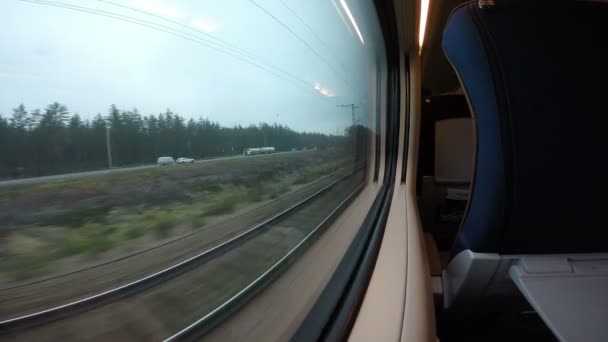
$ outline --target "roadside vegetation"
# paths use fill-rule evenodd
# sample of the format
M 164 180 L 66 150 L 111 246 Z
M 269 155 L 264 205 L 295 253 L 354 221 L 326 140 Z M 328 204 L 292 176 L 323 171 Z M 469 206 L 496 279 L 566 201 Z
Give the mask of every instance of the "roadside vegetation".
M 0 191 L 0 219 L 3 223 L 0 232 L 0 281 L 19 282 L 53 273 L 68 271 L 86 263 L 97 262 L 139 249 L 197 230 L 257 203 L 274 199 L 339 169 L 351 165 L 351 161 L 338 158 L 339 153 L 332 150 L 237 159 L 113 174 L 58 182 L 17 187 Z

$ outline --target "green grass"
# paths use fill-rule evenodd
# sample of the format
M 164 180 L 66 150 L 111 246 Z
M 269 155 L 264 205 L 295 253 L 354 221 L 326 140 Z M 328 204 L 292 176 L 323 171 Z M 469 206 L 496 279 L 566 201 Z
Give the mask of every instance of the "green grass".
M 257 202 L 261 200 L 262 200 L 263 195 L 266 191 L 266 187 L 265 184 L 258 183 L 253 186 L 248 188 L 247 187 L 245 191 L 244 192 L 242 200 L 245 202 Z
M 309 183 L 317 179 L 330 172 L 329 170 L 321 169 L 315 169 L 311 170 L 306 170 L 298 175 L 294 180 L 293 183 L 295 185 L 300 185 Z
M 97 256 L 97 255 L 109 250 L 115 246 L 117 242 L 113 237 L 113 233 L 117 230 L 116 227 L 112 226 L 107 227 L 99 224 L 88 224 L 75 231 L 71 232 L 64 238 L 56 242 L 55 248 L 57 256 L 66 257 L 77 255 L 83 255 L 91 257 Z
M 48 273 L 52 268 L 51 260 L 48 256 L 40 254 L 42 255 L 27 255 L 6 257 L 7 261 L 3 261 L 3 271 L 7 272 L 10 278 L 15 281 L 23 281 L 40 275 L 41 274 Z
M 238 196 L 230 195 L 226 195 L 228 196 L 223 196 L 210 203 L 206 206 L 204 210 L 205 214 L 209 216 L 218 215 L 222 215 L 232 213 L 235 209 L 239 201 Z
M 213 182 L 206 180 L 198 180 L 200 181 L 196 181 L 189 184 L 188 185 L 189 190 L 198 192 L 202 192 L 217 193 L 222 191 L 223 187 L 215 182 Z
M 152 225 L 152 229 L 155 233 L 158 238 L 167 238 L 175 227 L 178 221 L 171 215 L 168 212 L 166 216 L 161 216 L 157 222 Z
M 193 229 L 198 229 L 202 228 L 206 225 L 207 221 L 204 216 L 204 214 L 200 214 L 202 215 L 194 216 L 191 220 L 191 224 Z
M 270 193 L 269 196 L 272 200 L 288 192 L 290 188 L 288 184 L 283 183 L 279 183 L 271 187 Z
M 57 216 L 44 218 L 40 220 L 38 224 L 42 226 L 49 226 L 51 225 L 60 226 L 79 227 L 87 223 L 106 223 L 106 218 L 111 209 L 111 206 L 100 206 L 102 207 L 82 208 L 76 208 Z
M 234 213 L 242 205 L 276 198 L 288 192 L 292 185 L 307 184 L 345 165 L 343 160 L 329 161 L 315 158 L 302 168 L 285 161 L 275 164 L 271 170 L 263 169 L 252 178 L 249 172 L 235 173 L 211 180 L 204 175 L 196 176 L 198 165 L 188 168 L 165 168 L 50 183 L 16 189 L 3 193 L 5 199 L 18 197 L 26 205 L 37 206 L 38 201 L 46 204 L 50 199 L 60 201 L 68 210 L 58 215 L 44 217 L 35 223 L 41 233 L 30 234 L 27 225 L 20 235 L 31 237 L 26 242 L 32 245 L 31 249 L 18 248 L 6 256 L 0 265 L 0 271 L 15 279 L 21 280 L 35 277 L 55 269 L 61 259 L 77 257 L 94 258 L 101 254 L 126 244 L 135 248 L 137 239 L 149 235 L 163 240 L 176 234 L 178 228 L 190 227 L 195 230 L 204 227 L 210 217 Z M 103 197 L 105 193 L 124 185 L 128 189 L 142 184 L 153 190 L 160 184 L 166 186 L 165 179 L 171 184 L 177 184 L 176 190 L 196 193 L 189 198 L 160 202 L 143 202 L 133 206 L 122 200 L 120 205 L 111 201 L 112 197 Z M 104 206 L 77 207 L 86 196 L 102 196 Z M 239 168 L 239 161 L 231 161 L 213 168 L 222 169 L 228 167 Z M 191 174 L 179 173 L 183 170 L 192 169 Z M 170 186 L 162 191 L 173 191 Z M 26 194 L 35 196 L 22 198 Z M 132 183 L 123 184 L 124 180 Z
M 121 227 L 122 233 L 123 236 L 127 239 L 131 240 L 136 239 L 146 234 L 147 231 L 145 225 L 141 223 L 135 222 L 130 222 Z

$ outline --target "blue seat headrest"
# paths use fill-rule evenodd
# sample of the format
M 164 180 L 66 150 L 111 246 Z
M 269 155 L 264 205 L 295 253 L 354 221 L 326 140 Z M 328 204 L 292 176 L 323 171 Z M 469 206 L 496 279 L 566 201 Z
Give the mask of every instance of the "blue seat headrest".
M 449 19 L 443 35 L 443 50 L 458 75 L 467 96 L 475 124 L 476 136 L 475 171 L 467 210 L 452 253 L 468 249 L 477 252 L 494 252 L 509 254 L 608 252 L 608 3 L 586 1 L 544 1 L 496 0 L 492 5 L 480 6 L 478 2 L 470 2 L 456 8 Z

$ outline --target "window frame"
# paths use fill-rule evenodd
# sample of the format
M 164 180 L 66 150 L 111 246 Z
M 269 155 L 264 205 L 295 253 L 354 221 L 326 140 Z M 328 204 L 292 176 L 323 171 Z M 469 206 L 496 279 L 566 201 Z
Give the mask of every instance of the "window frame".
M 391 204 L 397 168 L 399 137 L 399 122 L 401 98 L 400 75 L 400 64 L 402 56 L 399 51 L 398 29 L 393 1 L 387 0 L 375 0 L 375 4 L 385 42 L 387 61 L 387 90 L 386 123 L 385 139 L 386 143 L 384 176 L 383 182 L 371 208 L 350 246 L 324 290 L 292 338 L 293 341 L 328 340 L 346 340 L 349 335 L 369 284 L 381 244 Z

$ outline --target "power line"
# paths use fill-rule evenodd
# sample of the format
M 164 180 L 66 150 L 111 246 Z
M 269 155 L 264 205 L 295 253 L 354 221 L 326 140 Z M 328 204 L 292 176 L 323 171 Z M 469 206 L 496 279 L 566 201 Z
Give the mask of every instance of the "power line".
M 257 3 L 253 0 L 247 0 L 257 7 L 262 10 L 262 11 L 273 19 L 283 27 L 297 39 L 303 44 L 321 60 L 345 82 L 345 84 L 350 85 L 337 70 L 318 52 L 309 44 L 302 38 L 290 28 L 275 16 L 265 8 Z
M 338 62 L 341 66 L 344 72 L 346 70 L 345 66 L 340 62 L 338 57 L 333 53 L 331 47 L 328 46 L 319 36 L 311 26 L 307 24 L 305 20 L 297 14 L 297 12 L 290 7 L 282 0 L 280 0 L 281 4 L 299 20 L 312 34 L 323 46 L 326 50 L 327 49 Z
M 356 126 L 355 125 L 358 121 L 357 119 L 356 121 L 355 109 L 359 108 L 361 106 L 355 106 L 355 104 L 339 104 L 341 105 L 336 105 L 336 107 L 344 108 L 349 107 L 351 108 L 352 118 L 352 126 Z
M 236 53 L 246 55 L 246 53 L 241 52 L 238 48 L 234 48 L 227 46 L 222 46 L 221 44 L 207 40 L 196 35 L 186 32 L 167 26 L 153 22 L 117 13 L 94 8 L 69 4 L 57 2 L 41 0 L 20 0 L 20 1 L 36 3 L 42 4 L 75 10 L 79 10 L 85 12 L 105 16 L 149 27 L 149 25 L 158 26 L 153 28 L 158 29 L 157 27 L 164 29 L 160 31 L 170 30 L 193 38 L 205 43 L 215 45 L 213 48 L 218 49 L 226 48 L 232 50 Z M 122 6 L 120 7 L 131 8 L 127 6 Z M 105 2 L 102 0 L 96 0 L 98 1 Z M 138 23 L 132 22 L 137 21 Z M 185 25 L 180 25 L 186 27 Z
M 123 8 L 148 15 L 171 23 L 205 35 L 212 39 L 216 40 L 223 44 L 229 48 L 237 51 L 254 59 L 258 57 L 257 56 L 222 39 L 214 36 L 208 33 L 193 27 L 186 25 L 174 20 L 142 10 L 110 1 L 106 0 L 98 0 L 96 1 Z
M 220 38 L 216 37 L 205 32 L 171 19 L 145 11 L 137 9 L 132 7 L 119 4 L 106 0 L 96 0 L 98 1 L 130 10 L 141 13 L 167 21 L 174 24 L 205 35 L 211 38 L 219 41 L 230 49 L 237 52 L 247 56 L 249 58 L 255 60 L 260 60 L 259 56 L 258 56 L 230 43 L 225 41 Z M 261 63 L 266 65 L 283 73 L 294 79 L 307 85 L 311 85 L 306 81 L 301 79 L 284 70 L 269 63 L 265 61 L 261 61 Z M 211 42 L 198 37 L 197 38 L 209 43 L 219 45 L 218 43 Z M 186 34 L 191 35 L 182 31 L 181 31 L 175 30 Z M 151 24 L 155 25 L 164 26 L 154 23 Z M 140 18 L 135 20 L 141 20 Z M 168 29 L 176 30 L 172 28 Z
M 265 66 L 232 53 L 228 51 L 223 50 L 224 47 L 217 47 L 209 44 L 219 45 L 213 42 L 208 41 L 196 36 L 170 27 L 144 20 L 115 13 L 82 6 L 73 5 L 69 4 L 42 0 L 19 0 L 19 1 L 45 5 L 93 14 L 126 22 L 142 26 L 172 35 L 192 42 L 230 56 L 257 68 L 270 73 L 275 76 L 292 82 L 297 81 L 299 85 L 304 86 L 309 93 L 319 95 L 313 91 L 310 83 L 301 79 L 296 76 L 273 65 Z M 272 70 L 267 67 L 275 69 L 291 78 L 287 79 L 280 74 Z M 324 101 L 329 99 L 321 97 Z

